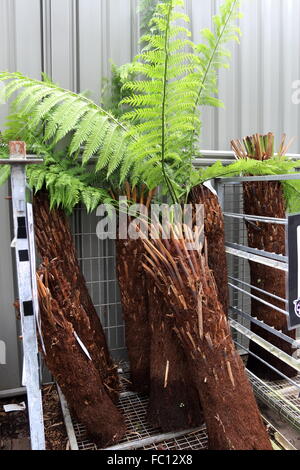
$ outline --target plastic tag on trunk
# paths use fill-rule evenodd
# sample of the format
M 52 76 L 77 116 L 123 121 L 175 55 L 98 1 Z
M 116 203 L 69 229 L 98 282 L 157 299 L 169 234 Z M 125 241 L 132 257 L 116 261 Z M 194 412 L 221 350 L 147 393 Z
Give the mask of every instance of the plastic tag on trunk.
M 93 360 L 92 359 L 87 349 L 75 331 L 74 330 L 74 335 L 78 343 L 86 355 L 89 359 L 89 360 Z
M 207 181 L 203 183 L 203 186 L 207 187 L 214 195 L 218 196 L 217 192 L 216 191 L 213 187 L 211 181 Z

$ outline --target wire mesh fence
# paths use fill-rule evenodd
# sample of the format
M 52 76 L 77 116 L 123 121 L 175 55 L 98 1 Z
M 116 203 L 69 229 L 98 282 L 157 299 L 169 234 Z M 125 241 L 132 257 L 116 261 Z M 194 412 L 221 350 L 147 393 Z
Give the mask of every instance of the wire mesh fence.
M 116 273 L 116 267 L 115 244 L 114 240 L 101 240 L 97 238 L 96 229 L 98 221 L 96 213 L 87 214 L 85 210 L 78 206 L 71 220 L 72 228 L 77 252 L 90 294 L 103 326 L 112 355 L 116 361 L 126 360 L 127 356 L 125 342 L 124 325 L 122 317 L 122 313 L 118 283 Z

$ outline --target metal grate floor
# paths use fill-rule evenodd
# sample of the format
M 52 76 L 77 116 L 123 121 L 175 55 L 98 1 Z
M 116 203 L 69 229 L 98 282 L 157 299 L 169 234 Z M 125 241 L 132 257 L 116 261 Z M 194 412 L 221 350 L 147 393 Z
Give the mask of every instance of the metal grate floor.
M 205 432 L 204 427 L 197 430 L 174 433 L 163 434 L 160 429 L 156 429 L 150 426 L 146 419 L 148 399 L 146 396 L 141 396 L 131 392 L 122 392 L 118 407 L 124 415 L 128 430 L 122 441 L 116 446 L 108 449 L 143 449 L 147 450 L 154 449 L 167 450 L 174 449 L 182 450 L 186 449 L 193 450 L 202 450 L 207 448 L 207 436 Z M 95 443 L 93 443 L 87 435 L 85 427 L 73 420 L 73 425 L 78 445 L 79 450 L 100 450 Z
M 282 380 L 271 382 L 261 380 L 249 371 L 248 372 L 249 378 L 253 386 L 256 396 L 275 410 L 288 422 L 298 430 L 300 431 L 300 404 L 299 389 L 291 384 L 288 380 Z M 300 385 L 300 374 L 292 380 Z
M 125 366 L 120 376 L 122 387 L 122 391 L 118 407 L 124 415 L 128 430 L 122 441 L 115 446 L 107 448 L 117 450 L 135 449 L 152 450 L 203 450 L 207 449 L 208 440 L 206 431 L 204 426 L 198 429 L 182 431 L 175 433 L 164 433 L 159 429 L 151 427 L 146 419 L 148 400 L 148 396 L 142 396 L 128 390 L 129 380 L 129 373 Z M 300 431 L 300 406 L 299 389 L 291 385 L 287 380 L 283 380 L 276 382 L 264 382 L 248 371 L 248 375 L 257 396 L 280 414 L 287 421 Z M 79 450 L 101 450 L 88 436 L 85 427 L 77 422 L 73 419 L 73 426 Z M 294 381 L 300 385 L 300 374 Z
M 153 449 L 160 450 L 203 450 L 207 448 L 207 435 L 204 427 L 197 429 L 168 433 L 163 433 L 161 429 L 153 428 L 147 421 L 147 415 L 148 397 L 129 391 L 130 377 L 129 369 L 127 364 L 122 364 L 122 368 L 120 371 L 120 380 L 122 391 L 118 407 L 124 416 L 127 427 L 127 432 L 122 440 L 115 446 L 108 449 L 140 449 L 149 450 Z M 79 450 L 101 450 L 88 436 L 85 427 L 72 419 L 75 434 Z
M 207 435 L 205 429 L 199 430 L 185 435 L 181 437 L 174 438 L 169 440 L 165 440 L 159 443 L 148 446 L 143 447 L 144 450 L 203 450 L 207 449 L 207 442 L 208 444 Z

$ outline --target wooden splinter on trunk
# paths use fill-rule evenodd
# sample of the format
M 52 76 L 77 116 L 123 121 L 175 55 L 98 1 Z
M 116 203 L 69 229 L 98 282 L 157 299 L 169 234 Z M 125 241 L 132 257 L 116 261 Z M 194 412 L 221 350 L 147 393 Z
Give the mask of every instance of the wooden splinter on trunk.
M 244 213 L 248 215 L 271 217 L 284 219 L 286 215 L 286 205 L 282 183 L 277 181 L 260 181 L 256 182 L 243 182 Z M 275 300 L 264 294 L 258 294 L 256 290 L 252 290 L 255 296 L 280 308 L 285 310 L 286 286 L 286 276 L 284 272 L 274 268 L 250 261 L 250 269 L 251 285 L 282 298 L 283 301 Z M 246 222 L 249 247 L 273 253 L 284 255 L 286 242 L 285 227 L 281 224 L 264 223 L 256 221 Z M 243 142 L 237 141 L 231 141 L 238 158 L 252 158 L 258 160 L 268 160 L 274 156 L 274 135 L 270 133 L 265 136 L 256 135 L 243 139 Z M 251 314 L 268 325 L 275 328 L 295 340 L 295 331 L 289 331 L 286 316 L 282 313 L 252 298 L 251 303 Z M 250 352 L 254 354 L 278 370 L 286 376 L 291 378 L 297 376 L 297 371 L 252 341 L 249 347 Z M 280 380 L 281 376 L 250 353 L 246 367 L 260 378 L 272 380 Z M 267 331 L 252 322 L 250 330 L 291 356 L 295 350 L 291 344 Z M 289 147 L 285 145 L 285 140 L 283 137 L 279 155 L 284 155 Z
M 150 274 L 172 309 L 174 314 L 174 327 L 184 351 L 191 376 L 191 381 L 198 391 L 208 432 L 210 450 L 272 450 L 271 445 L 257 406 L 252 389 L 247 378 L 242 361 L 234 346 L 225 312 L 219 300 L 215 280 L 201 249 L 187 251 L 187 244 L 190 240 L 172 238 L 172 240 L 142 240 L 148 253 L 143 267 Z

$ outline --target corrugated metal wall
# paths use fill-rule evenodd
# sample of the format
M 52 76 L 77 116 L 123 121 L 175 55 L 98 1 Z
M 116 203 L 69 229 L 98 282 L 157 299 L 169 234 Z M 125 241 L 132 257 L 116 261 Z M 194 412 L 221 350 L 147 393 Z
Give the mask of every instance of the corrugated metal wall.
M 0 28 L 1 34 L 0 57 L 0 69 L 18 70 L 33 77 L 39 77 L 42 69 L 63 86 L 77 91 L 90 90 L 94 98 L 99 98 L 101 87 L 101 77 L 109 75 L 109 58 L 119 65 L 129 61 L 138 49 L 139 18 L 136 12 L 139 0 L 0 0 Z M 215 110 L 208 109 L 203 112 L 203 122 L 202 149 L 228 150 L 230 139 L 254 132 L 266 132 L 271 130 L 279 135 L 285 131 L 289 137 L 297 136 L 300 121 L 300 105 L 292 104 L 293 82 L 300 79 L 300 0 L 243 0 L 244 18 L 239 22 L 243 33 L 240 47 L 236 44 L 231 47 L 233 55 L 231 68 L 220 73 L 220 96 L 226 103 L 225 109 Z M 8 346 L 8 366 L 0 365 L 0 389 L 14 387 L 19 384 L 19 361 L 16 344 L 16 330 L 13 310 L 11 306 L 13 297 L 10 249 L 9 215 L 3 199 L 8 189 L 0 189 L 0 241 L 1 245 L 0 280 L 0 340 L 5 340 Z M 211 17 L 216 11 L 220 0 L 186 0 L 186 8 L 191 17 L 194 40 L 198 40 L 200 28 L 210 25 Z M 298 136 L 291 151 L 300 153 L 300 142 Z M 0 118 L 2 122 L 7 110 L 4 104 L 0 106 Z

